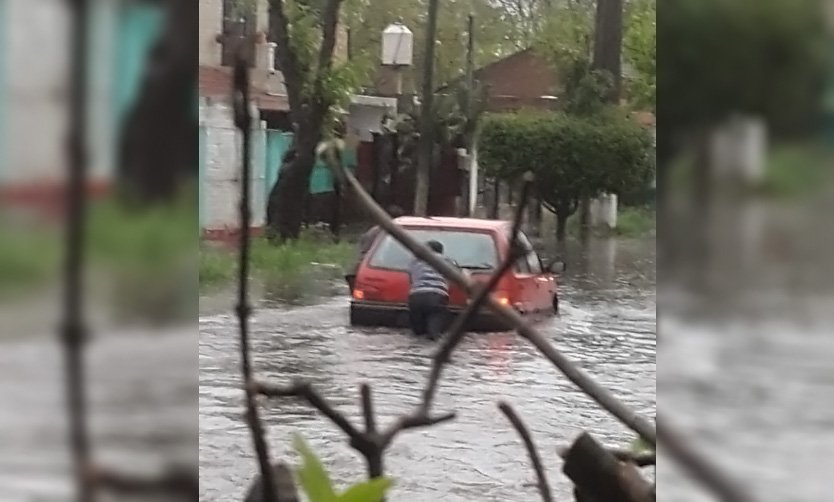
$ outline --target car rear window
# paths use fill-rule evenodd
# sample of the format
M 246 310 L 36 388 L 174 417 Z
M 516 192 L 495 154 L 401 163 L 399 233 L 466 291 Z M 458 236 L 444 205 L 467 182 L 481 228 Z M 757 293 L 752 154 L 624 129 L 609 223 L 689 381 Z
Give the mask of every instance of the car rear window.
M 498 263 L 497 249 L 491 234 L 470 231 L 427 229 L 405 229 L 409 234 L 420 242 L 436 240 L 444 245 L 444 255 L 452 259 L 460 266 L 466 268 L 488 269 L 497 267 Z M 398 270 L 407 270 L 414 255 L 388 234 L 386 235 L 381 243 L 374 250 L 369 263 L 371 267 Z

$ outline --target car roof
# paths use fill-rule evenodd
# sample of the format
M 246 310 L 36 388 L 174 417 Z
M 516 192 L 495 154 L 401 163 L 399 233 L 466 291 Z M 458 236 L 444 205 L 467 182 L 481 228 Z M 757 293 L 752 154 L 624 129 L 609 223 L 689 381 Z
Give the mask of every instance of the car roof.
M 398 224 L 403 226 L 420 227 L 447 228 L 499 231 L 507 228 L 511 224 L 503 220 L 477 219 L 473 218 L 439 217 L 422 217 L 404 216 L 393 220 Z

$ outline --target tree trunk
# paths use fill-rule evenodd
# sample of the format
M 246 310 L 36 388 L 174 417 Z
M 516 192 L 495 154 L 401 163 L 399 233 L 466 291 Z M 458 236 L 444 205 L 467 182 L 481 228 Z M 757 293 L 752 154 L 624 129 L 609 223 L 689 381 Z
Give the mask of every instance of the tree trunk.
M 622 42 L 623 34 L 623 0 L 598 0 L 597 5 L 595 28 L 595 37 L 593 53 L 593 69 L 608 71 L 613 79 L 613 85 L 608 96 L 609 102 L 616 104 L 620 101 L 622 80 L 621 63 Z
M 557 210 L 556 215 L 557 222 L 556 235 L 557 242 L 564 243 L 566 239 L 567 222 L 569 215 L 568 211 L 562 210 Z
M 194 87 L 197 77 L 197 68 L 193 63 L 197 50 L 198 19 L 192 4 L 185 2 L 169 2 L 165 28 L 146 65 L 144 78 L 135 103 L 127 116 L 119 146 L 119 182 L 141 203 L 174 199 L 183 181 L 196 177 L 198 161 L 196 148 L 198 125 L 196 115 L 192 107 Z
M 493 197 L 492 204 L 490 210 L 490 219 L 498 219 L 499 215 L 500 197 L 500 190 L 501 186 L 500 179 L 496 178 L 494 181 L 493 190 Z
M 437 28 L 437 19 L 439 7 L 439 0 L 429 0 L 428 22 L 425 45 L 424 73 L 422 84 L 421 116 L 415 196 L 414 213 L 418 216 L 426 216 L 428 212 L 428 203 L 431 165 L 433 155 L 433 96 L 434 92 L 433 85 L 434 59 Z
M 297 147 L 297 155 L 287 164 L 283 167 L 277 181 L 270 193 L 267 209 L 268 219 L 268 232 L 271 238 L 279 238 L 280 240 L 295 239 L 299 236 L 304 216 L 305 203 L 309 189 L 310 176 L 315 162 L 315 147 L 318 143 L 318 137 L 298 138 Z
M 342 207 L 342 189 L 341 184 L 338 180 L 334 180 L 334 194 L 333 211 L 331 217 L 330 229 L 336 243 L 340 242 L 340 233 L 342 217 L 341 211 Z

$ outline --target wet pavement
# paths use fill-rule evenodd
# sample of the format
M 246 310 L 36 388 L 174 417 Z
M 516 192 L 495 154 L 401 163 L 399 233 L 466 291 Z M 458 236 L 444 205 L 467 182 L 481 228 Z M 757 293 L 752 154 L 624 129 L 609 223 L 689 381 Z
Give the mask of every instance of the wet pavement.
M 626 445 L 634 437 L 580 392 L 526 343 L 509 333 L 471 335 L 458 349 L 441 382 L 434 410 L 458 412 L 457 420 L 428 429 L 403 433 L 394 443 L 386 456 L 386 472 L 396 479 L 390 500 L 503 501 L 537 497 L 534 475 L 522 443 L 496 405 L 501 398 L 510 401 L 525 420 L 538 444 L 558 500 L 565 500 L 571 491 L 555 451 L 585 429 L 611 445 Z M 317 305 L 291 308 L 265 304 L 256 309 L 251 326 L 255 374 L 269 382 L 286 383 L 298 377 L 312 382 L 325 397 L 359 424 L 358 389 L 361 382 L 372 383 L 378 419 L 384 426 L 415 405 L 426 378 L 434 345 L 397 330 L 350 328 L 347 321 L 348 297 L 338 296 Z M 558 347 L 621 398 L 647 416 L 655 416 L 655 310 L 654 241 L 597 241 L 588 252 L 573 251 L 567 256 L 571 266 L 561 287 L 561 316 L 539 325 Z M 240 500 L 256 469 L 248 432 L 242 419 L 236 320 L 227 308 L 200 318 L 200 435 L 201 501 Z M 296 461 L 291 449 L 292 434 L 301 434 L 319 454 L 340 488 L 365 476 L 364 461 L 348 445 L 342 433 L 307 405 L 293 400 L 275 400 L 263 405 L 273 457 Z

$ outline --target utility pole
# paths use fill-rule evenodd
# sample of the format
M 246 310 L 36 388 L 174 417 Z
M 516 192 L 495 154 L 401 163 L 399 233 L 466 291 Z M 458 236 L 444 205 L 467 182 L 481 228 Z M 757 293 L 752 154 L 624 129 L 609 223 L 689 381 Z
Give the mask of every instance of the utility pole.
M 613 86 L 607 99 L 613 104 L 619 104 L 621 93 L 621 84 L 622 80 L 621 61 L 623 30 L 623 0 L 598 0 L 595 21 L 595 30 L 593 54 L 593 69 L 607 71 L 613 79 Z
M 468 168 L 465 178 L 466 183 L 461 187 L 466 196 L 464 197 L 465 203 L 465 207 L 461 210 L 464 216 L 472 217 L 476 203 L 477 195 L 477 172 L 475 171 L 474 152 L 474 131 L 470 131 L 465 139 L 465 145 L 467 157 L 466 159 Z M 474 71 L 474 31 L 475 27 L 473 14 L 469 14 L 468 19 L 468 38 L 466 58 L 466 71 L 467 95 L 466 112 L 467 120 L 474 120 L 474 104 L 475 100 L 474 95 L 475 86 Z
M 428 216 L 428 201 L 431 165 L 433 154 L 433 96 L 434 92 L 433 85 L 434 60 L 437 26 L 437 19 L 439 7 L 439 0 L 429 0 L 428 23 L 426 33 L 422 87 L 420 127 L 420 134 L 418 148 L 418 158 L 414 210 L 415 216 Z

